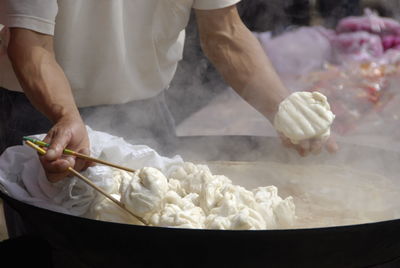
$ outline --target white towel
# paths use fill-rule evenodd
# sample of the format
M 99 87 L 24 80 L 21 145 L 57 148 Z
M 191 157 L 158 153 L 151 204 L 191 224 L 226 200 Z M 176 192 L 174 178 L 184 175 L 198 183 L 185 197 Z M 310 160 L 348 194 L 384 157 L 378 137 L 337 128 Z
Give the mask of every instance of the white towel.
M 7 149 L 0 157 L 0 184 L 7 194 L 16 199 L 37 206 L 64 213 L 80 216 L 88 212 L 90 206 L 96 199 L 99 194 L 89 186 L 76 177 L 68 178 L 62 181 L 55 183 L 48 182 L 36 152 L 32 148 L 25 146 L 15 146 Z M 161 156 L 155 151 L 147 146 L 143 145 L 133 145 L 128 143 L 122 138 L 111 135 L 103 132 L 95 131 L 87 127 L 91 145 L 91 155 L 124 166 L 136 169 L 148 166 L 157 168 L 165 174 L 170 174 L 176 166 L 180 165 L 183 161 L 180 156 L 169 158 Z M 110 194 L 114 191 L 113 187 L 115 186 L 112 175 L 112 168 L 99 165 L 87 169 L 83 174 L 89 178 L 95 184 Z M 45 134 L 40 134 L 31 136 L 38 139 L 43 139 Z

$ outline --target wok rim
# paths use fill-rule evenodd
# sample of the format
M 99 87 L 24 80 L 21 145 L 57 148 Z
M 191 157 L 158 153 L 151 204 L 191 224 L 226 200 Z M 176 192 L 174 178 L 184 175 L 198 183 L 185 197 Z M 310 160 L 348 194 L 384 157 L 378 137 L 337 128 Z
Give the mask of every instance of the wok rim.
M 292 229 L 273 229 L 251 230 L 231 230 L 209 229 L 186 228 L 176 227 L 146 226 L 97 220 L 55 211 L 21 201 L 12 197 L 3 191 L 0 186 L 0 196 L 10 207 L 14 207 L 6 200 L 9 199 L 13 202 L 16 202 L 23 206 L 28 206 L 35 209 L 42 210 L 46 213 L 54 213 L 57 215 L 66 217 L 71 216 L 76 219 L 105 224 L 115 224 L 129 228 L 139 228 L 161 230 L 175 231 L 206 232 L 210 233 L 214 232 L 219 233 L 261 233 L 273 233 L 280 232 L 278 233 L 303 232 L 324 232 L 344 230 L 350 230 L 362 228 L 366 228 L 372 226 L 381 225 L 400 224 L 400 218 L 384 220 L 373 222 L 322 227 L 311 227 Z M 193 141 L 215 140 L 219 141 L 218 146 L 222 146 L 227 145 L 220 141 L 222 140 L 227 142 L 240 141 L 249 144 L 257 145 L 266 141 L 275 143 L 281 146 L 279 137 L 269 136 L 234 135 L 219 136 L 215 135 L 206 136 L 196 135 L 191 136 L 183 136 L 177 137 L 177 144 L 175 144 L 178 149 L 173 151 L 173 155 L 184 153 L 189 141 L 189 149 Z M 337 142 L 340 147 L 342 145 L 367 148 L 371 150 L 395 154 L 400 156 L 400 152 L 393 150 L 389 150 L 372 146 L 349 143 L 347 141 L 336 138 Z M 204 162 L 213 162 L 218 161 L 222 162 L 227 161 L 232 162 L 239 161 L 249 161 L 249 160 L 243 160 L 223 159 L 217 160 L 209 159 Z M 255 160 L 250 160 L 252 163 Z
M 21 201 L 12 197 L 0 190 L 0 198 L 8 205 L 14 209 L 19 213 L 19 210 L 14 208 L 14 206 L 6 199 L 10 199 L 12 202 L 16 202 L 20 205 L 39 210 L 43 212 L 57 215 L 61 217 L 71 217 L 77 220 L 85 221 L 90 223 L 114 225 L 115 226 L 119 225 L 125 228 L 153 229 L 161 231 L 166 230 L 166 231 L 183 232 L 198 232 L 221 233 L 240 233 L 244 234 L 257 233 L 281 233 L 304 232 L 314 232 L 347 231 L 354 229 L 373 227 L 380 225 L 400 224 L 400 218 L 380 221 L 356 224 L 344 225 L 321 227 L 294 228 L 276 229 L 248 230 L 232 230 L 210 229 L 187 228 L 175 227 L 150 226 L 146 226 L 131 224 L 114 222 L 92 219 L 51 210 Z

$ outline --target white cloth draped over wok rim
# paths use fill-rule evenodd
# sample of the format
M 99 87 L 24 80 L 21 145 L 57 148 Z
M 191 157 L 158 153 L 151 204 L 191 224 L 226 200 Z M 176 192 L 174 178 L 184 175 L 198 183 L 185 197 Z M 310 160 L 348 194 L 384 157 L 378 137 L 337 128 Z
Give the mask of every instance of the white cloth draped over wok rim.
M 83 215 L 89 210 L 90 206 L 98 195 L 94 190 L 76 177 L 68 178 L 60 182 L 54 183 L 49 182 L 46 177 L 42 166 L 39 160 L 37 152 L 25 145 L 9 147 L 0 157 L 0 189 L 5 191 L 9 196 L 29 204 L 59 212 L 79 216 Z M 87 127 L 91 145 L 91 156 L 96 157 L 135 169 L 150 166 L 157 168 L 167 175 L 177 166 L 184 163 L 180 156 L 169 158 L 161 156 L 154 150 L 147 146 L 143 145 L 133 145 L 128 143 L 122 138 L 111 135 L 103 132 L 95 131 Z M 114 184 L 108 180 L 112 177 L 98 175 L 99 173 L 110 172 L 112 169 L 97 165 L 86 170 L 83 174 L 87 176 L 98 186 L 107 191 Z M 40 134 L 31 136 L 38 139 L 43 139 L 46 134 Z

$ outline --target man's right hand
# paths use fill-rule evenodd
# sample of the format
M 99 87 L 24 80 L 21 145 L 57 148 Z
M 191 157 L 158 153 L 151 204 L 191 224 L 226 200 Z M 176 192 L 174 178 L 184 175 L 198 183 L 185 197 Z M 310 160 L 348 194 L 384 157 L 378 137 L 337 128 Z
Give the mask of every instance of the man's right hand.
M 72 167 L 79 171 L 86 169 L 92 163 L 81 159 L 77 159 L 73 156 L 67 156 L 63 155 L 63 149 L 67 148 L 83 154 L 90 155 L 90 149 L 89 140 L 86 128 L 80 116 L 78 115 L 71 115 L 69 116 L 65 116 L 59 119 L 48 133 L 44 140 L 45 142 L 50 144 L 46 155 L 40 157 L 41 162 L 45 170 L 48 180 L 52 182 L 60 181 L 68 175 L 67 167 Z
M 89 140 L 85 126 L 80 116 L 67 78 L 64 72 L 57 62 L 53 47 L 53 36 L 40 33 L 27 29 L 16 27 L 10 29 L 10 39 L 7 50 L 8 56 L 11 61 L 13 68 L 26 95 L 34 106 L 38 110 L 54 123 L 53 127 L 48 133 L 44 141 L 51 144 L 46 155 L 40 158 L 49 180 L 54 182 L 60 180 L 68 175 L 67 168 L 72 166 L 79 171 L 85 168 L 91 164 L 80 159 L 75 161 L 75 157 L 71 156 L 63 156 L 62 152 L 65 147 L 81 153 L 89 154 Z

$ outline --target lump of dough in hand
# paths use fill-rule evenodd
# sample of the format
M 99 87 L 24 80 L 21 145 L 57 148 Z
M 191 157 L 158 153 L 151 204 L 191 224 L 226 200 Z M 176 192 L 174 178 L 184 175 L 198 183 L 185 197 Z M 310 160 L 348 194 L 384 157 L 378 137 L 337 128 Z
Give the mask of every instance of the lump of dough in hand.
M 146 167 L 135 172 L 134 175 L 130 181 L 122 181 L 121 188 L 121 202 L 125 204 L 127 208 L 134 212 L 139 216 L 144 218 L 161 209 L 163 199 L 168 190 L 168 182 L 166 177 L 157 169 L 149 167 Z
M 295 144 L 298 144 L 300 141 L 312 138 L 316 138 L 325 139 L 329 137 L 330 133 L 330 127 L 332 124 L 335 117 L 331 110 L 326 97 L 322 94 L 318 92 L 294 92 L 283 101 L 281 103 L 274 120 L 274 125 L 277 131 L 281 132 Z

